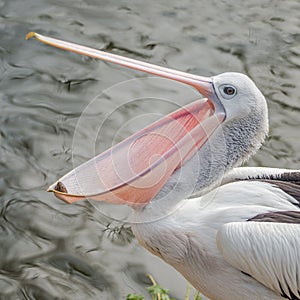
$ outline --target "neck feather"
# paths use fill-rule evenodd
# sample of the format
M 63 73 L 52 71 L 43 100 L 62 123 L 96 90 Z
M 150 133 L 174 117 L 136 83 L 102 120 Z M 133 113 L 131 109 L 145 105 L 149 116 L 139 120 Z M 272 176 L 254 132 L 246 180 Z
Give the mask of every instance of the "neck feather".
M 221 182 L 224 175 L 231 169 L 240 165 L 259 149 L 267 134 L 268 128 L 267 115 L 263 114 L 253 113 L 252 115 L 225 123 L 217 129 L 207 142 L 202 147 L 186 164 L 175 172 L 169 179 L 165 185 L 153 200 L 149 204 L 160 201 L 160 208 L 170 209 L 170 202 L 174 208 L 182 200 L 191 197 L 199 196 L 218 186 Z

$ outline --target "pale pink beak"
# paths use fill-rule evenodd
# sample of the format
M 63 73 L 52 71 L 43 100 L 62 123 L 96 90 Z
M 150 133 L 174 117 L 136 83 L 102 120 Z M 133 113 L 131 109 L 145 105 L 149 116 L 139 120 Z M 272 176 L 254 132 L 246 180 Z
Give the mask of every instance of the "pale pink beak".
M 26 38 L 34 37 L 41 42 L 60 48 L 118 64 L 134 69 L 171 79 L 193 86 L 206 98 L 191 103 L 164 117 L 101 154 L 95 157 L 71 171 L 49 187 L 49 191 L 54 193 L 58 198 L 70 203 L 86 198 L 130 205 L 139 205 L 148 203 L 161 189 L 175 170 L 179 168 L 201 148 L 226 117 L 224 109 L 215 92 L 212 78 L 208 78 L 190 74 L 146 63 L 67 42 L 40 35 L 36 33 L 29 33 Z

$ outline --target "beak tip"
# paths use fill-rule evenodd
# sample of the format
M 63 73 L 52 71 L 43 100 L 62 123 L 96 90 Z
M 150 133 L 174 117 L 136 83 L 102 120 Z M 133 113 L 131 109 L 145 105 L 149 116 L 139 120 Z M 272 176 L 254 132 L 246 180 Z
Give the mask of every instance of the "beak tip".
M 60 181 L 57 182 L 50 186 L 47 190 L 47 192 L 55 192 L 53 193 L 57 192 L 66 193 L 67 195 L 68 191 L 64 184 Z
M 27 40 L 33 37 L 36 37 L 36 33 L 34 32 L 30 32 L 26 35 L 25 40 Z
M 53 184 L 55 185 L 51 185 L 47 190 L 47 192 L 53 193 L 56 198 L 63 201 L 68 204 L 72 203 L 75 201 L 70 199 L 64 194 L 65 193 L 61 191 L 56 189 L 57 184 Z

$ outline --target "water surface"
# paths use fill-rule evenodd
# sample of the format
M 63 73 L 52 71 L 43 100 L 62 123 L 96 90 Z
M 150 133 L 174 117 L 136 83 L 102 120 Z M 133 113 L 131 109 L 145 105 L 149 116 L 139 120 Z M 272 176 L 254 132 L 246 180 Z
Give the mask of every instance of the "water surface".
M 125 299 L 126 294 L 132 292 L 145 294 L 144 288 L 149 282 L 145 276 L 149 271 L 161 283 L 172 290 L 175 298 L 182 300 L 186 283 L 177 273 L 139 247 L 127 227 L 118 230 L 122 224 L 119 220 L 130 214 L 129 209 L 100 204 L 100 211 L 88 202 L 66 205 L 45 192 L 46 187 L 77 165 L 136 131 L 155 119 L 180 105 L 196 99 L 197 95 L 186 87 L 120 67 L 51 48 L 32 40 L 25 42 L 24 38 L 27 32 L 34 31 L 134 58 L 201 75 L 212 75 L 228 71 L 236 71 L 248 74 L 257 84 L 268 100 L 270 119 L 270 136 L 258 154 L 249 161 L 248 165 L 294 168 L 299 168 L 300 154 L 299 126 L 300 122 L 300 23 L 299 18 L 300 4 L 298 0 L 276 1 L 186 1 L 107 1 L 85 0 L 64 1 L 56 0 L 0 0 L 0 56 L 0 175 L 0 298 L 5 300 L 26 299 Z M 83 111 L 85 120 L 80 122 Z

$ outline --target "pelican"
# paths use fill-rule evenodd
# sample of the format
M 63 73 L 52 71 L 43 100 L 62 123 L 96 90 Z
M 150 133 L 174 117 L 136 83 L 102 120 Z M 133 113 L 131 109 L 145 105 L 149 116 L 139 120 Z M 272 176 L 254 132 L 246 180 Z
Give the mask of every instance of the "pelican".
M 300 170 L 241 167 L 239 166 L 259 149 L 268 132 L 268 117 L 266 100 L 251 79 L 245 75 L 237 73 L 224 73 L 210 78 L 186 73 L 142 62 L 44 36 L 31 32 L 26 38 L 33 37 L 47 44 L 188 84 L 198 90 L 204 98 L 184 106 L 71 171 L 48 188 L 59 198 L 69 203 L 87 198 L 128 205 L 133 208 L 135 221 L 132 225 L 133 232 L 141 245 L 176 269 L 197 289 L 212 300 L 267 300 L 300 299 Z

